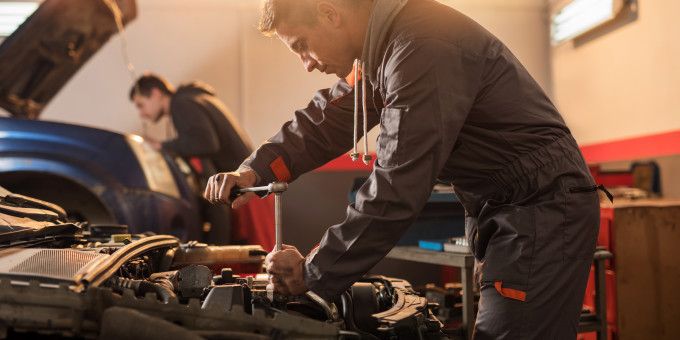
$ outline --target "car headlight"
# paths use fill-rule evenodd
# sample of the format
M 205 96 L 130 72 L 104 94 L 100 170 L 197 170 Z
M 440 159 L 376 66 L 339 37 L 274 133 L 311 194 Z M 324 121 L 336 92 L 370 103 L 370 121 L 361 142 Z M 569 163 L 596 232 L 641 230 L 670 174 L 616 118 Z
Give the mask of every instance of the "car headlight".
M 179 199 L 181 198 L 179 190 L 166 161 L 161 153 L 156 150 L 149 144 L 145 142 L 142 137 L 135 135 L 128 134 L 125 139 L 135 154 L 142 168 L 149 186 L 151 190 Z

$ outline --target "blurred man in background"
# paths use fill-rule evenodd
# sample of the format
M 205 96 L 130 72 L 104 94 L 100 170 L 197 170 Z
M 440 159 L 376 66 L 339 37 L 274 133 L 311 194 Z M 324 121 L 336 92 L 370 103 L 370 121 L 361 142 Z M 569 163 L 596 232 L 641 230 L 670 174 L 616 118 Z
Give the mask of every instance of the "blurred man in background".
M 130 89 L 129 97 L 139 111 L 141 118 L 155 123 L 165 116 L 169 116 L 177 133 L 175 138 L 165 141 L 158 141 L 148 136 L 144 136 L 145 140 L 157 150 L 163 150 L 184 158 L 200 176 L 203 180 L 202 186 L 207 178 L 220 171 L 227 171 L 236 167 L 252 152 L 252 148 L 236 120 L 223 102 L 215 96 L 215 92 L 210 86 L 198 81 L 180 85 L 176 90 L 164 77 L 151 73 L 144 73 Z M 187 231 L 187 240 L 195 240 L 223 244 L 231 243 L 231 212 L 229 207 L 202 204 L 203 221 L 210 221 L 210 226 L 205 225 L 203 230 Z M 206 202 L 201 197 L 200 202 Z

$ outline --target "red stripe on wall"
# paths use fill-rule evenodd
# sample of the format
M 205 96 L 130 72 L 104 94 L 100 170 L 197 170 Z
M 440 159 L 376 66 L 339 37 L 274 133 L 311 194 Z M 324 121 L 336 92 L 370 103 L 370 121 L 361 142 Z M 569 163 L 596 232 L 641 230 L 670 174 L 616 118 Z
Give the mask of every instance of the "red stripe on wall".
M 368 166 L 362 161 L 363 154 L 360 155 L 359 159 L 353 161 L 348 153 L 337 158 L 323 166 L 315 170 L 318 171 L 357 171 L 366 170 L 371 171 L 373 168 L 373 161 L 377 158 L 376 154 L 372 154 L 372 159 Z
M 632 160 L 640 158 L 645 158 L 680 154 L 680 131 L 675 131 L 666 133 L 658 134 L 626 139 L 622 140 L 581 146 L 581 150 L 585 158 L 588 163 L 599 163 L 626 160 Z
M 671 132 L 645 136 L 609 142 L 584 145 L 580 147 L 585 158 L 588 163 L 598 163 L 664 156 L 673 155 L 680 155 L 680 131 L 675 131 Z M 372 170 L 372 162 L 369 166 L 364 164 L 361 158 L 353 162 L 348 154 L 341 156 L 321 167 L 316 171 L 333 171 Z M 373 161 L 376 159 L 376 155 L 372 154 Z

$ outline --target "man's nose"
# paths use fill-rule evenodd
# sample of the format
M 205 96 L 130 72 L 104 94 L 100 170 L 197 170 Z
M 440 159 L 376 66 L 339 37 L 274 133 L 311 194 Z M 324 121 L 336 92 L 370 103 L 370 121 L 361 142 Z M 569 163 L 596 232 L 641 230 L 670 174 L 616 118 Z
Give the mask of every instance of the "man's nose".
M 315 68 L 316 70 L 317 61 L 312 58 L 308 55 L 304 54 L 300 54 L 300 58 L 307 72 L 312 72 Z

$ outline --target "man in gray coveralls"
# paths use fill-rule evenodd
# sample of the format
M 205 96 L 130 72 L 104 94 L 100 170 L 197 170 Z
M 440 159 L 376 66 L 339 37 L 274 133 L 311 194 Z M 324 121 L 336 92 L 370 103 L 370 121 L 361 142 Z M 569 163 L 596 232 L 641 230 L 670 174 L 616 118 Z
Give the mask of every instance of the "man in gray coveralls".
M 568 128 L 551 101 L 506 46 L 474 21 L 448 6 L 429 0 L 267 0 L 259 27 L 266 34 L 276 34 L 301 60 L 308 72 L 315 70 L 342 77 L 333 88 L 319 91 L 305 109 L 298 110 L 276 135 L 254 152 L 236 171 L 211 177 L 204 196 L 215 203 L 231 203 L 234 208 L 245 204 L 253 194 L 242 195 L 232 202 L 228 197 L 232 186 L 247 187 L 278 181 L 291 181 L 349 151 L 355 126 L 364 122 L 353 122 L 355 95 L 366 101 L 365 119 L 369 128 L 379 123 L 380 129 L 373 172 L 357 194 L 356 204 L 349 205 L 345 221 L 328 229 L 318 246 L 305 258 L 291 245 L 268 255 L 267 262 L 271 288 L 284 294 L 300 294 L 310 290 L 331 302 L 386 255 L 421 212 L 437 180 L 451 183 L 466 212 L 466 233 L 472 252 L 477 259 L 476 278 L 482 288 L 474 339 L 575 339 L 585 288 L 598 235 L 599 215 L 598 189 Z M 361 76 L 366 85 L 353 81 L 353 60 L 361 60 Z

